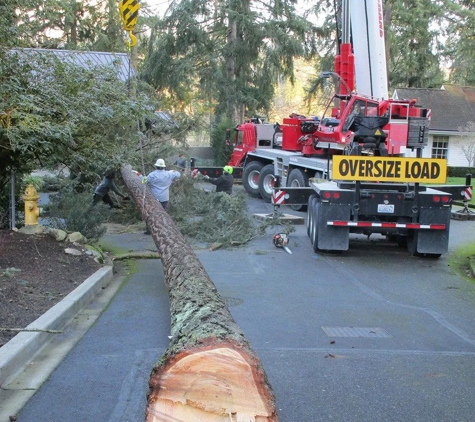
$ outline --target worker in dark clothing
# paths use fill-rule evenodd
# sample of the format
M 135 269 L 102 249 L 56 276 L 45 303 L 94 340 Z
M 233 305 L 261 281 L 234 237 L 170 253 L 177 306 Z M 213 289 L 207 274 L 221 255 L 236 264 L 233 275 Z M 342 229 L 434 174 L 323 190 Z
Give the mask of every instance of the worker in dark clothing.
M 174 165 L 176 165 L 183 174 L 186 174 L 187 163 L 187 159 L 185 157 L 183 153 L 180 153 L 178 158 L 175 160 Z
M 227 165 L 223 167 L 223 173 L 220 177 L 216 178 L 211 178 L 205 174 L 204 179 L 216 186 L 216 192 L 224 192 L 231 195 L 232 191 L 232 187 L 234 182 L 234 178 L 232 175 L 233 171 L 233 167 Z
M 112 200 L 109 195 L 110 190 L 114 192 L 125 200 L 131 199 L 125 195 L 120 192 L 115 184 L 114 180 L 115 176 L 115 172 L 109 169 L 104 175 L 104 177 L 100 184 L 94 189 L 93 205 L 95 205 L 101 200 L 111 208 L 122 208 L 119 206 L 114 204 Z

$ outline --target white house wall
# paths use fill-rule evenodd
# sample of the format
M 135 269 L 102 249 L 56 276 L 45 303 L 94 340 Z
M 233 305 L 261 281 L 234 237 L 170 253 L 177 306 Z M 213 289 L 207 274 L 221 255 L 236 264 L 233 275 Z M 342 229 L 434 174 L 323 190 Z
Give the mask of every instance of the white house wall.
M 422 151 L 422 158 L 431 158 L 432 138 L 429 134 L 429 139 L 428 144 Z M 416 150 L 413 151 L 409 149 L 407 149 L 406 153 L 403 155 L 406 157 L 415 157 L 418 155 L 417 154 Z
M 461 146 L 471 143 L 475 142 L 475 138 L 469 139 L 465 137 L 453 136 L 449 138 L 448 165 L 456 167 L 468 167 L 470 164 L 463 151 Z
M 475 137 L 469 140 L 469 139 L 465 137 L 453 136 L 449 136 L 448 151 L 448 158 L 447 162 L 448 166 L 455 167 L 468 167 L 469 165 L 468 161 L 462 149 L 463 145 L 469 142 L 475 142 Z M 428 144 L 422 151 L 422 158 L 432 158 L 433 135 L 429 135 L 429 140 Z M 408 152 L 404 155 L 407 157 L 416 157 L 416 152 L 408 150 Z

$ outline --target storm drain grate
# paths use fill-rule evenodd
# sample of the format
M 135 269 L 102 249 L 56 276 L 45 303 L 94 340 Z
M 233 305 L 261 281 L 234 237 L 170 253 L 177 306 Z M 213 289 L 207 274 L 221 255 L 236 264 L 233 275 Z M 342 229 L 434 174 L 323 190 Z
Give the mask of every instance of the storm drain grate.
M 392 337 L 388 332 L 381 328 L 377 327 L 330 327 L 322 326 L 322 328 L 326 334 L 330 337 L 348 337 L 355 338 L 359 337 L 366 338 L 390 338 Z

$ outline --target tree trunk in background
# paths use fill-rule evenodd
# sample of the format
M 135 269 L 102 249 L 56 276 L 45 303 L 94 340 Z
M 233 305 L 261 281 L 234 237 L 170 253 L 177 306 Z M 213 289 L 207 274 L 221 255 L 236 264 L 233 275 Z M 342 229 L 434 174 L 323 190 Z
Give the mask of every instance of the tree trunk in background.
M 131 49 L 130 56 L 130 60 L 131 72 L 137 72 L 138 66 L 138 45 L 139 41 L 137 36 L 137 44 L 133 45 Z M 129 94 L 132 99 L 136 99 L 137 85 L 137 76 L 133 76 L 135 77 L 131 77 L 128 83 L 130 84 L 130 89 Z M 134 35 L 136 35 L 136 31 L 133 31 Z
M 228 115 L 234 123 L 241 123 L 239 120 L 239 114 L 237 110 L 235 87 L 235 82 L 236 78 L 235 71 L 235 53 L 237 37 L 237 23 L 234 18 L 228 17 L 227 40 L 226 67 L 226 73 L 229 83 L 230 92 L 228 93 L 227 100 L 228 103 L 227 108 Z
M 389 74 L 389 68 L 390 62 L 389 64 L 391 42 L 388 29 L 389 29 L 393 18 L 392 10 L 392 6 L 393 5 L 388 2 L 385 3 L 383 10 L 383 19 L 385 42 L 385 51 L 387 63 L 388 72 Z
M 165 276 L 165 282 L 169 292 L 171 320 L 171 337 L 170 344 L 164 355 L 152 370 L 146 415 L 146 422 L 171 421 L 177 422 L 204 421 L 265 422 L 278 421 L 275 406 L 275 398 L 259 360 L 241 330 L 237 325 L 198 258 L 177 229 L 173 221 L 151 192 L 131 170 L 130 166 L 122 165 L 121 173 L 130 194 L 141 210 L 144 219 L 149 227 L 162 260 Z

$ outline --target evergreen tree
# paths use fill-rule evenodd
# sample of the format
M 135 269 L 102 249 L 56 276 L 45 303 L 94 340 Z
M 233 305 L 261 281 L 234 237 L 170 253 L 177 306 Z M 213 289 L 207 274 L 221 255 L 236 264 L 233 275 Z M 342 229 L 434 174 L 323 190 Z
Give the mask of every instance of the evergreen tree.
M 475 86 L 475 51 L 474 47 L 475 35 L 475 5 L 472 1 L 462 0 L 448 2 L 446 12 L 448 24 L 445 57 L 450 66 L 450 72 L 449 81 L 456 84 L 464 85 Z
M 53 168 L 60 165 L 86 173 L 91 168 L 116 164 L 130 159 L 138 142 L 137 122 L 150 114 L 150 98 L 140 94 L 133 100 L 129 98 L 126 85 L 118 79 L 115 70 L 110 67 L 83 68 L 62 62 L 52 54 L 19 52 L 14 54 L 0 54 L 0 163 L 0 191 L 6 182 L 12 169 L 21 174 L 39 167 Z
M 0 3 L 0 47 L 10 47 L 16 44 L 18 38 L 18 34 L 16 30 L 17 16 L 15 11 L 18 6 L 18 2 L 15 0 L 5 0 Z
M 248 0 L 215 1 L 195 0 L 184 0 L 173 4 L 166 16 L 153 29 L 147 57 L 145 61 L 142 75 L 145 80 L 155 86 L 158 90 L 184 104 L 191 104 L 193 97 L 215 106 L 215 113 L 219 116 L 226 116 L 236 123 L 242 122 L 244 118 L 269 110 L 274 93 L 274 86 L 279 77 L 293 78 L 294 58 L 315 53 L 315 29 L 306 20 L 296 14 L 294 0 L 278 0 L 259 2 Z
M 92 0 L 5 0 L 0 6 L 1 17 L 0 26 L 1 44 L 7 47 L 12 46 L 23 47 L 58 48 L 75 50 L 126 51 L 126 45 L 123 40 L 123 32 L 120 26 L 120 18 L 115 0 L 108 0 L 103 3 Z
M 431 28 L 431 23 L 435 23 L 441 16 L 443 9 L 440 3 L 429 0 L 386 0 L 384 3 L 388 69 L 388 77 L 390 88 L 403 87 L 438 87 L 443 81 L 443 74 L 440 69 L 439 56 L 435 42 L 437 31 L 436 27 Z

